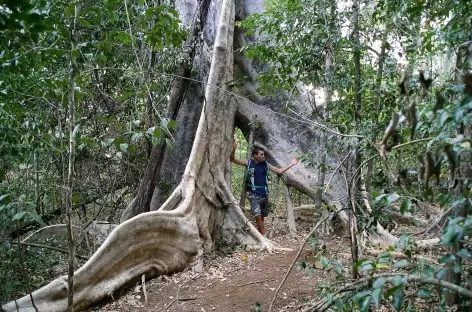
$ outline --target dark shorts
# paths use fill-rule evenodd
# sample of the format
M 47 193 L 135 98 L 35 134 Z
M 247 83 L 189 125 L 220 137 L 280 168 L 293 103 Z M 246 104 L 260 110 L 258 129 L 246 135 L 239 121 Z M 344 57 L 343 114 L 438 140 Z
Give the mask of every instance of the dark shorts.
M 251 209 L 251 214 L 254 216 L 259 216 L 266 217 L 268 216 L 269 208 L 269 202 L 267 197 L 263 195 L 260 195 L 249 192 L 249 198 Z

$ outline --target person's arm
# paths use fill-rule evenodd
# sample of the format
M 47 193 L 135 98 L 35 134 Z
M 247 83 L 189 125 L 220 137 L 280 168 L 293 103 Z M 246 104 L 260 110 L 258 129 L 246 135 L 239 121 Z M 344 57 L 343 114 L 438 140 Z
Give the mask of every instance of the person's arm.
M 298 164 L 299 160 L 298 157 L 296 157 L 291 160 L 291 161 L 287 166 L 280 168 L 274 166 L 269 163 L 269 169 L 273 172 L 277 173 L 278 174 L 282 174 L 289 169 L 295 165 Z
M 235 152 L 237 148 L 238 144 L 236 139 L 234 139 L 233 144 L 233 148 L 230 157 L 230 161 L 233 163 L 240 165 L 247 166 L 248 164 L 247 160 L 240 160 L 235 158 Z

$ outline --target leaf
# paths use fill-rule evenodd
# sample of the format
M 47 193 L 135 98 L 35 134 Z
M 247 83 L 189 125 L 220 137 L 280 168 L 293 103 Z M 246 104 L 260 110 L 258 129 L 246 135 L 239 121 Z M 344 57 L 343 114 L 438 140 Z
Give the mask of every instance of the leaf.
M 5 240 L 4 242 L 3 240 L 2 247 L 6 250 L 10 249 L 10 242 L 8 240 Z
M 83 18 L 79 18 L 78 20 L 79 24 L 80 24 L 86 28 L 91 28 L 92 26 L 92 24 L 87 20 Z
M 418 297 L 423 299 L 427 299 L 431 298 L 431 296 L 429 292 L 423 289 L 419 289 L 418 294 L 417 292 Z
M 64 38 L 66 39 L 70 39 L 70 34 L 69 30 L 64 27 L 65 26 L 60 23 L 59 22 L 57 26 L 59 30 L 59 31 Z
M 462 143 L 459 145 L 463 148 L 470 148 L 471 146 L 470 142 L 466 141 Z
M 38 214 L 34 211 L 28 211 L 28 214 L 37 222 L 42 226 L 43 226 L 47 225 L 45 223 L 39 214 Z
M 394 308 L 396 311 L 400 311 L 403 299 L 404 294 L 403 287 L 402 287 L 395 291 L 395 292 L 393 296 L 393 302 L 392 304 Z
M 323 266 L 323 268 L 325 268 L 329 265 L 329 261 L 326 257 L 322 256 L 320 257 L 320 261 Z
M 451 254 L 447 254 L 443 256 L 442 256 L 439 261 L 439 263 L 449 263 L 456 260 L 455 256 Z
M 395 194 L 390 194 L 387 198 L 387 203 L 390 204 L 394 202 L 395 201 L 401 197 L 398 194 L 394 193 Z
M 404 199 L 402 202 L 402 204 L 400 208 L 400 213 L 403 214 L 406 212 L 409 212 L 411 208 L 412 203 L 410 199 Z
M 128 151 L 129 144 L 125 143 L 121 143 L 119 146 L 119 147 L 121 151 L 127 153 L 125 152 L 129 152 Z
M 336 301 L 336 304 L 335 305 L 338 310 L 341 310 L 344 304 L 343 300 L 340 298 L 339 297 Z
M 371 296 L 373 302 L 377 309 L 378 307 L 379 309 L 382 299 L 382 295 L 383 287 L 375 289 L 374 289 Z
M 352 299 L 354 302 L 358 302 L 359 301 L 363 298 L 370 295 L 371 293 L 371 291 L 369 290 L 365 290 L 367 291 L 363 291 L 356 294 Z
M 374 289 L 378 289 L 383 287 L 385 283 L 385 279 L 384 278 L 380 278 L 378 279 L 374 282 L 373 287 Z
M 133 143 L 137 143 L 141 138 L 143 134 L 141 133 L 134 133 L 131 138 L 131 142 Z
M 458 256 L 462 258 L 470 258 L 471 256 L 471 255 L 467 249 L 464 248 L 460 250 L 455 254 Z
M 444 268 L 440 269 L 437 275 L 438 280 L 441 280 L 447 272 L 450 269 L 448 268 Z
M 403 268 L 407 266 L 408 264 L 408 260 L 404 259 L 399 261 L 398 261 L 393 264 L 393 267 L 396 268 Z
M 22 211 L 17 213 L 13 216 L 12 221 L 19 221 L 24 217 L 26 213 L 25 211 Z
M 172 119 L 169 121 L 169 128 L 175 131 L 176 129 L 176 121 Z
M 107 148 L 113 144 L 114 140 L 114 138 L 110 138 L 108 139 L 104 142 L 103 143 L 103 147 L 106 148 Z
M 370 310 L 371 296 L 367 296 L 363 301 L 360 309 L 360 312 L 366 312 Z
M 159 128 L 155 128 L 152 133 L 155 139 L 157 139 L 159 141 L 161 138 L 161 130 Z
M 74 205 L 75 205 L 79 204 L 82 200 L 82 195 L 79 193 L 73 193 L 72 196 L 72 201 Z
M 0 202 L 9 196 L 11 195 L 8 194 L 2 194 L 4 195 L 0 195 Z
M 443 126 L 446 121 L 448 120 L 449 116 L 449 114 L 445 111 L 443 111 L 440 118 L 440 126 Z

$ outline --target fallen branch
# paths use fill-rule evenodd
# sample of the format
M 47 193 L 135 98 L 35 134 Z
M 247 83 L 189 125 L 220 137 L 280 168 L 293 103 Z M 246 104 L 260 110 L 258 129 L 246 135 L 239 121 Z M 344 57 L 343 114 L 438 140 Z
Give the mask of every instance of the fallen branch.
M 397 211 L 393 211 L 385 208 L 384 212 L 394 218 L 395 221 L 400 222 L 406 224 L 418 226 L 422 226 L 423 227 L 427 225 L 421 220 L 408 213 L 403 214 Z
M 304 247 L 313 233 L 317 230 L 319 226 L 329 218 L 329 213 L 326 217 L 319 221 L 316 225 L 304 239 L 296 255 L 288 269 L 284 277 L 278 287 L 270 304 L 268 312 L 271 312 L 274 303 L 280 290 L 287 278 L 290 272 L 294 266 Z
M 57 247 L 45 245 L 40 244 L 30 243 L 21 242 L 20 244 L 24 246 L 47 249 L 56 251 L 68 254 L 69 252 L 68 250 Z M 75 255 L 75 257 L 83 260 L 87 260 L 90 258 L 83 256 L 79 255 Z M 13 241 L 10 242 L 13 244 L 17 245 L 20 243 Z
M 260 280 L 246 283 L 237 285 L 236 287 L 240 287 L 250 285 L 259 283 L 263 283 L 268 281 L 271 279 L 263 279 L 265 280 Z
M 451 207 L 442 214 L 431 226 L 426 229 L 410 235 L 411 236 L 421 235 L 420 237 L 424 236 L 426 234 L 439 224 L 444 218 L 444 217 L 448 215 L 449 213 L 453 208 Z
M 388 252 L 389 255 L 394 258 L 405 259 L 411 259 L 408 256 L 402 253 L 398 252 Z M 373 256 L 377 256 L 385 252 L 386 251 L 380 250 L 370 249 L 366 249 L 365 252 L 366 253 Z M 434 259 L 418 255 L 412 255 L 411 258 L 415 259 L 420 260 L 418 259 L 423 259 L 430 263 L 432 263 L 436 261 Z

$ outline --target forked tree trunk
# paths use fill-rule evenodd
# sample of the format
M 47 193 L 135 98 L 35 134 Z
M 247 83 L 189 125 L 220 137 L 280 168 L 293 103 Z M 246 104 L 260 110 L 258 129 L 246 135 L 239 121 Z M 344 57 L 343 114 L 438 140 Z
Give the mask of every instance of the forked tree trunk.
M 316 154 L 325 147 L 309 145 L 319 134 L 316 124 L 302 118 L 309 115 L 309 103 L 301 96 L 296 99 L 299 116 L 287 116 L 281 113 L 286 100 L 283 93 L 270 98 L 263 98 L 254 94 L 256 69 L 242 54 L 236 54 L 233 60 L 233 51 L 244 45 L 244 35 L 239 31 L 233 43 L 235 7 L 233 0 L 216 1 L 211 6 L 209 1 L 175 1 L 181 17 L 189 26 L 194 19 L 196 10 L 210 8 L 205 24 L 202 52 L 195 58 L 196 69 L 199 74 L 198 80 L 204 81 L 208 71 L 207 59 L 213 47 L 207 84 L 188 82 L 183 99 L 176 102 L 177 131 L 174 135 L 176 145 L 171 153 L 167 148 L 162 156 L 151 158 L 139 191 L 143 204 L 126 209 L 132 217 L 118 226 L 86 264 L 75 272 L 74 283 L 74 309 L 78 311 L 112 295 L 121 288 L 130 285 L 144 274 L 148 277 L 176 272 L 191 266 L 202 269 L 203 252 L 213 249 L 212 238 L 216 233 L 227 240 L 272 251 L 272 243 L 266 240 L 245 217 L 229 187 L 231 170 L 229 159 L 234 128 L 238 126 L 248 138 L 250 122 L 257 120 L 259 125 L 254 136 L 254 144 L 265 148 L 269 162 L 279 166 L 286 164 L 291 158 L 287 151 L 298 149 L 305 153 L 312 152 Z M 40 311 L 65 311 L 67 307 L 67 277 L 60 277 L 32 294 Z M 317 175 L 300 164 L 283 174 L 285 182 L 314 198 Z M 226 84 L 233 80 L 233 63 L 236 70 L 251 77 L 242 90 L 244 97 L 251 97 L 251 102 L 227 89 Z M 165 196 L 162 190 L 153 186 L 151 179 L 157 175 L 162 180 L 179 181 L 170 196 Z M 332 182 L 333 187 L 325 198 L 327 203 L 343 194 L 341 176 L 336 175 Z M 244 17 L 256 7 L 261 9 L 261 1 L 241 1 L 237 19 Z M 28 311 L 31 304 L 27 296 L 16 301 L 23 311 Z M 16 311 L 16 303 L 12 302 L 2 307 L 8 311 Z M 328 156 L 327 163 L 334 168 L 336 164 Z M 147 202 L 152 195 L 152 200 L 147 208 Z

